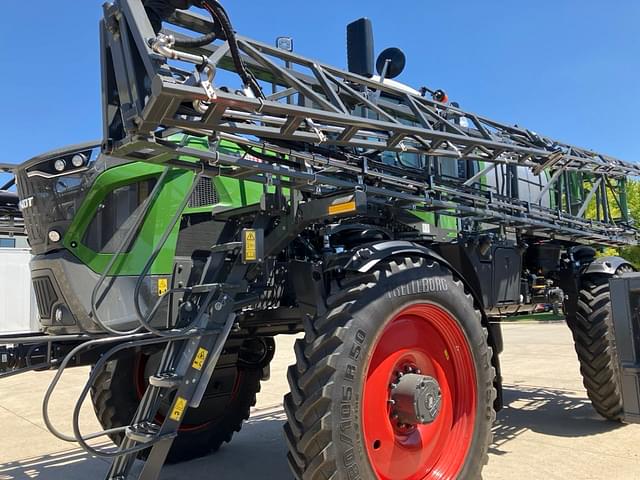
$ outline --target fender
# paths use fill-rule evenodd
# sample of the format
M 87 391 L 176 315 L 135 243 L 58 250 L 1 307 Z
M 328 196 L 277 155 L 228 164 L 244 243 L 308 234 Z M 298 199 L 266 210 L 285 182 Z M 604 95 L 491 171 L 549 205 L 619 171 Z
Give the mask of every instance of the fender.
M 461 280 L 480 308 L 484 317 L 486 317 L 482 300 L 477 293 L 464 276 L 455 268 L 442 256 L 430 248 L 408 241 L 397 240 L 395 241 L 388 241 L 360 246 L 352 250 L 352 256 L 343 267 L 345 270 L 356 271 L 360 273 L 367 273 L 373 269 L 378 263 L 392 257 L 406 256 L 411 255 L 418 256 L 436 261 L 444 265 L 449 269 Z
M 356 271 L 360 273 L 367 273 L 373 269 L 378 263 L 388 258 L 396 256 L 405 256 L 410 254 L 422 257 L 436 260 L 445 264 L 450 268 L 451 267 L 446 260 L 434 251 L 424 246 L 407 241 L 386 241 L 382 242 L 360 246 L 354 249 L 353 254 L 344 267 L 347 270 Z
M 484 310 L 482 300 L 461 273 L 456 270 L 444 257 L 427 247 L 407 241 L 386 241 L 357 247 L 352 250 L 352 255 L 345 265 L 343 269 L 366 274 L 382 261 L 392 257 L 413 255 L 437 261 L 451 270 L 463 283 L 473 297 L 476 304 L 481 312 L 483 325 L 488 329 L 489 337 L 489 343 L 494 352 L 492 360 L 493 365 L 496 370 L 496 380 L 495 385 L 497 392 L 497 396 L 495 404 L 496 412 L 503 408 L 502 381 L 499 355 L 503 349 L 503 339 L 500 324 L 490 324 Z
M 623 266 L 628 266 L 636 270 L 628 261 L 620 257 L 614 256 L 598 257 L 588 264 L 581 273 L 583 275 L 596 274 L 615 275 L 619 268 Z
M 352 250 L 352 256 L 346 263 L 343 268 L 350 271 L 355 271 L 361 273 L 367 273 L 373 269 L 380 262 L 392 257 L 407 256 L 412 255 L 434 260 L 444 265 L 448 268 L 461 280 L 480 308 L 484 317 L 486 318 L 482 300 L 460 272 L 455 269 L 445 258 L 431 249 L 415 243 L 407 241 L 395 240 L 397 241 L 388 241 L 360 246 Z

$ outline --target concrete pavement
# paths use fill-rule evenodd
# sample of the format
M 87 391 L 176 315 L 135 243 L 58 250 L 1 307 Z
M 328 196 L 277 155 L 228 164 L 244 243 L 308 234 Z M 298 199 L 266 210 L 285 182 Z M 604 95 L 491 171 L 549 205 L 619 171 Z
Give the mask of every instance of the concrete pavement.
M 507 407 L 498 416 L 489 464 L 483 473 L 486 480 L 541 479 L 610 479 L 631 480 L 640 478 L 640 425 L 622 426 L 601 420 L 590 406 L 582 385 L 569 331 L 563 324 L 529 324 L 516 323 L 504 325 L 505 351 L 502 357 Z M 0 381 L 0 480 L 44 479 L 49 480 L 81 480 L 102 478 L 108 467 L 107 461 L 90 457 L 82 451 L 56 439 L 47 432 L 41 419 L 40 402 L 52 373 L 46 372 L 16 377 Z M 280 401 L 286 390 L 286 368 L 292 361 L 292 338 L 278 338 L 278 353 L 272 365 L 272 380 L 264 385 L 252 417 L 231 444 L 225 446 L 215 455 L 177 466 L 167 466 L 163 473 L 163 480 L 215 478 L 219 480 L 256 479 L 291 479 L 286 462 L 286 446 L 281 433 L 284 416 Z M 69 372 L 53 401 L 56 425 L 69 432 L 69 416 L 76 395 L 87 375 L 87 369 L 77 369 Z M 88 404 L 83 411 L 82 424 L 86 434 L 99 428 Z

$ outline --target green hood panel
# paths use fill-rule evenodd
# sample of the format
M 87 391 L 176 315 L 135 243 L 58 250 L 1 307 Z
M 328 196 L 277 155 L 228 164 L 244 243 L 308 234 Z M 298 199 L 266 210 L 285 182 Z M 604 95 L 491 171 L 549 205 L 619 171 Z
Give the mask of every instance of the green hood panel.
M 95 252 L 84 244 L 84 237 L 95 215 L 109 193 L 118 188 L 152 178 L 159 178 L 165 166 L 141 162 L 113 166 L 97 177 L 65 235 L 63 243 L 66 248 L 96 273 L 103 273 L 112 259 L 113 254 Z M 184 197 L 192 186 L 195 176 L 193 172 L 181 169 L 171 169 L 168 174 L 157 197 L 143 223 L 133 244 L 127 253 L 121 254 L 109 275 L 136 275 L 140 274 L 152 250 L 163 234 Z M 219 205 L 229 208 L 233 208 L 258 203 L 263 193 L 262 184 L 220 176 L 213 178 Z M 180 227 L 178 223 L 174 228 L 151 269 L 150 275 L 171 275 Z M 170 140 L 196 149 L 209 150 L 208 139 L 193 136 L 176 135 Z M 246 153 L 235 144 L 228 141 L 222 141 L 219 146 L 220 150 L 226 153 L 240 156 Z M 204 213 L 211 212 L 213 205 L 185 209 L 185 214 Z M 183 156 L 179 160 L 197 163 L 195 158 Z

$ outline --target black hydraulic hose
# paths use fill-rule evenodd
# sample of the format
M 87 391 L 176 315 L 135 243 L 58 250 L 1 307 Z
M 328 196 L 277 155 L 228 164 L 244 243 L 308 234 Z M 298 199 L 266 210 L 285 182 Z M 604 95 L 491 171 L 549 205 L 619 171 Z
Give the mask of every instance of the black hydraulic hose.
M 185 0 L 145 0 L 143 3 L 146 11 L 155 33 L 158 34 L 162 28 L 162 22 L 168 20 L 176 9 L 188 9 L 192 4 L 199 5 L 199 1 Z M 222 32 L 216 23 L 214 31 L 194 39 L 176 39 L 174 45 L 178 47 L 187 48 L 196 48 L 205 46 L 213 42 L 218 38 L 222 38 Z
M 214 22 L 214 31 L 195 39 L 175 40 L 174 46 L 186 48 L 194 48 L 203 46 L 213 42 L 216 38 L 227 39 L 235 67 L 244 84 L 249 87 L 257 98 L 266 99 L 256 78 L 246 67 L 242 59 L 240 50 L 232 24 L 223 6 L 216 0 L 144 0 L 144 6 L 150 21 L 156 34 L 161 31 L 163 21 L 169 19 L 176 9 L 187 9 L 193 5 L 200 6 L 210 13 Z
M 83 350 L 96 346 L 99 346 L 117 341 L 121 341 L 120 337 L 107 337 L 88 341 L 78 345 L 67 354 L 59 366 L 55 375 L 45 393 L 42 405 L 42 413 L 44 422 L 49 431 L 55 436 L 61 440 L 68 442 L 76 442 L 76 438 L 62 433 L 54 426 L 50 418 L 49 411 L 49 406 L 50 400 L 60 380 L 70 361 L 75 357 Z M 87 440 L 100 437 L 110 433 L 116 433 L 125 429 L 123 426 L 117 428 L 85 436 Z M 148 338 L 150 334 L 139 334 L 135 336 L 135 340 L 142 340 Z
M 144 201 L 140 212 L 131 228 L 128 231 L 123 240 L 107 265 L 93 289 L 90 297 L 91 311 L 92 316 L 95 323 L 106 331 L 116 335 L 128 335 L 140 332 L 142 325 L 128 331 L 122 331 L 109 327 L 100 317 L 97 310 L 97 295 L 116 262 L 120 260 L 120 257 L 124 251 L 130 244 L 134 236 L 138 231 L 152 204 L 159 192 L 169 171 L 169 167 L 165 167 L 151 193 Z
M 150 321 L 155 314 L 162 302 L 168 297 L 170 293 L 176 293 L 180 291 L 187 291 L 190 289 L 173 289 L 158 299 L 150 311 L 146 315 L 142 313 L 140 302 L 140 291 L 144 280 L 175 226 L 180 219 L 199 182 L 202 177 L 202 173 L 198 173 L 195 177 L 193 183 L 164 232 L 161 238 L 157 243 L 138 278 L 134 290 L 134 308 L 139 321 L 144 328 L 158 336 L 163 337 L 171 337 L 183 334 L 192 328 L 192 324 L 179 330 L 173 330 L 169 332 L 160 330 L 150 325 Z
M 74 407 L 72 424 L 74 433 L 74 437 L 63 434 L 53 426 L 49 414 L 49 405 L 51 397 L 70 361 L 81 351 L 88 348 L 122 340 L 118 337 L 108 337 L 89 341 L 77 346 L 65 357 L 48 388 L 42 404 L 42 411 L 45 424 L 51 433 L 58 438 L 67 442 L 77 442 L 87 452 L 97 456 L 110 458 L 139 452 L 157 443 L 160 439 L 121 451 L 113 452 L 107 452 L 96 449 L 85 443 L 89 440 L 124 431 L 127 427 L 118 427 L 87 435 L 82 435 L 79 425 L 80 410 L 89 392 L 102 368 L 116 353 L 129 348 L 154 345 L 169 342 L 164 338 L 150 337 L 151 333 L 133 335 L 135 338 L 114 347 L 105 353 L 95 365 L 86 384 Z M 173 341 L 185 340 L 194 337 L 196 333 L 176 337 Z M 196 335 L 208 335 L 200 332 Z
M 159 436 L 148 442 L 122 450 L 119 449 L 115 452 L 107 452 L 96 449 L 91 446 L 86 442 L 87 438 L 83 436 L 80 430 L 80 412 L 86 398 L 99 373 L 109 359 L 111 357 L 120 351 L 137 346 L 146 346 L 161 343 L 166 343 L 167 339 L 160 339 L 156 338 L 149 340 L 143 340 L 125 343 L 114 347 L 105 354 L 101 358 L 95 365 L 90 377 L 79 396 L 74 407 L 72 415 L 72 425 L 75 439 L 80 446 L 87 452 L 93 455 L 105 458 L 114 458 L 126 455 L 137 453 L 150 447 L 162 440 Z M 181 339 L 186 339 L 192 337 L 192 334 Z M 146 395 L 143 398 L 145 401 Z
M 162 29 L 162 22 L 170 17 L 174 12 L 174 11 L 180 7 L 184 8 L 188 8 L 188 2 L 184 5 L 170 0 L 144 0 L 143 5 L 154 30 L 157 35 Z
M 257 98 L 265 99 L 264 94 L 254 75 L 247 69 L 242 58 L 234 30 L 230 20 L 223 6 L 216 0 L 201 0 L 203 7 L 217 20 L 227 39 L 234 65 L 245 85 L 249 87 Z
M 192 39 L 175 39 L 174 44 L 176 47 L 187 48 L 197 48 L 205 46 L 210 44 L 214 42 L 219 37 L 215 32 L 211 32 L 213 33 L 206 34 L 200 37 Z

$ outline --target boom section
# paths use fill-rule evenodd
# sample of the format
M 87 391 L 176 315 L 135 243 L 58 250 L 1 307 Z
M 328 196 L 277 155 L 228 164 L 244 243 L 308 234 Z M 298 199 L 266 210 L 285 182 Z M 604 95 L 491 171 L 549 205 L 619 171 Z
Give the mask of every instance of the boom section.
M 315 196 L 356 189 L 366 191 L 371 201 L 423 211 L 441 213 L 461 219 L 461 228 L 509 227 L 526 234 L 581 243 L 617 246 L 637 243 L 637 232 L 629 220 L 624 180 L 640 175 L 640 166 L 545 137 L 525 128 L 506 125 L 425 96 L 398 83 L 365 77 L 241 36 L 198 47 L 177 47 L 186 40 L 214 31 L 213 21 L 192 11 L 177 10 L 157 35 L 140 0 L 120 0 L 104 6 L 105 18 L 101 26 L 105 152 L 126 159 L 166 164 L 186 155 L 199 159 L 207 175 L 223 175 L 281 184 Z M 170 144 L 164 140 L 177 131 L 210 137 L 211 152 L 203 152 Z M 215 151 L 216 141 L 222 138 L 241 144 L 248 154 L 240 159 Z M 237 89 L 243 68 L 255 78 L 261 91 L 246 87 Z
M 17 193 L 14 191 L 15 183 L 14 169 L 16 165 L 10 164 L 0 164 L 0 235 L 16 236 L 25 236 L 25 229 L 24 222 Z

